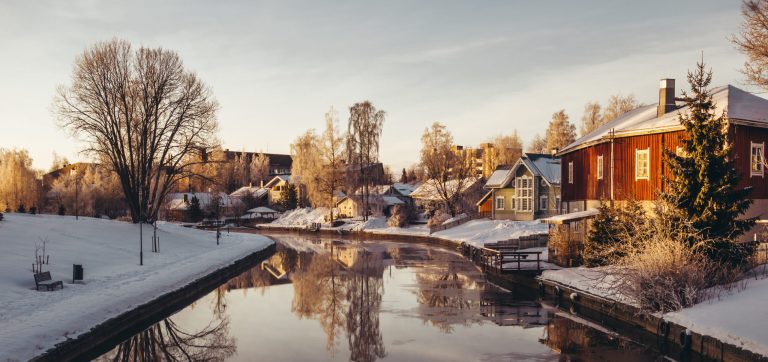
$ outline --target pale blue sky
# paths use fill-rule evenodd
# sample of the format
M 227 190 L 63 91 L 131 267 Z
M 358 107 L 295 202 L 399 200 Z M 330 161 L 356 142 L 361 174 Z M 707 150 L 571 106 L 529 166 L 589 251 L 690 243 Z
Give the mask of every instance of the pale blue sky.
M 366 98 L 388 113 L 381 144 L 381 160 L 397 169 L 418 161 L 420 136 L 426 126 L 437 120 L 447 125 L 459 144 L 477 145 L 496 134 L 517 130 L 525 141 L 544 131 L 552 113 L 563 107 L 577 124 L 586 101 L 606 101 L 611 94 L 634 94 L 642 102 L 655 103 L 659 78 L 672 77 L 683 87 L 686 70 L 693 67 L 703 49 L 707 63 L 715 70 L 714 85 L 729 83 L 745 88 L 739 70 L 745 58 L 727 41 L 741 23 L 740 1 L 560 1 L 534 2 L 512 1 L 307 2 L 289 1 L 260 2 L 244 1 L 11 1 L 0 2 L 0 147 L 28 148 L 38 168 L 49 168 L 53 150 L 77 160 L 78 143 L 55 125 L 50 109 L 56 85 L 68 83 L 74 58 L 93 42 L 117 37 L 152 47 L 160 46 L 177 51 L 189 67 L 211 86 L 220 104 L 220 136 L 226 148 L 287 153 L 291 142 L 307 128 L 323 128 L 323 115 L 331 105 L 338 109 L 345 127 L 348 106 Z

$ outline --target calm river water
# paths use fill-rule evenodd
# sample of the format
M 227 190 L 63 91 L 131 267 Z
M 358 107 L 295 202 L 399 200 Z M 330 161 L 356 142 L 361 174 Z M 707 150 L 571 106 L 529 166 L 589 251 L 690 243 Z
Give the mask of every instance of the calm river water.
M 392 242 L 341 242 L 330 239 L 277 234 L 272 236 L 278 243 L 276 253 L 268 260 L 226 283 L 184 309 L 123 342 L 98 360 L 146 361 L 149 360 L 306 361 L 527 361 L 583 360 L 588 361 L 645 361 L 659 359 L 652 351 L 559 310 L 543 306 L 530 294 L 503 290 L 487 282 L 482 272 L 454 251 L 430 245 Z

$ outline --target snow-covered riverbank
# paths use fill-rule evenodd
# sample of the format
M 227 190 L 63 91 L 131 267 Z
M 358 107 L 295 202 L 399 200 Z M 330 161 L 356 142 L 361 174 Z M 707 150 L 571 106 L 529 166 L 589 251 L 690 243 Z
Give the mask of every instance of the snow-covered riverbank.
M 343 226 L 332 228 L 324 224 L 323 229 L 334 230 L 344 230 L 365 231 L 373 234 L 388 235 L 399 235 L 428 236 L 458 243 L 465 242 L 472 245 L 480 247 L 487 243 L 497 242 L 501 240 L 513 239 L 525 236 L 547 233 L 548 229 L 547 225 L 536 221 L 519 221 L 480 219 L 470 221 L 452 228 L 430 234 L 427 225 L 412 225 L 408 227 L 391 227 L 387 225 L 387 219 L 380 217 L 372 217 L 367 221 L 349 221 Z M 328 210 L 320 208 L 316 209 L 304 208 L 287 212 L 279 219 L 270 224 L 261 224 L 261 228 L 303 228 L 312 223 L 323 223 Z
M 215 233 L 187 228 L 172 224 L 158 223 L 161 253 L 150 253 L 151 226 L 144 225 L 144 266 L 139 266 L 139 226 L 129 223 L 88 218 L 76 220 L 72 217 L 44 215 L 9 214 L 0 223 L 0 324 L 0 360 L 27 360 L 68 339 L 75 338 L 100 323 L 190 283 L 247 255 L 264 249 L 274 242 L 260 235 L 239 233 L 223 234 L 220 245 L 216 245 Z M 32 271 L 36 244 L 41 243 L 41 239 L 47 239 L 46 252 L 50 257 L 50 264 L 43 267 L 43 271 L 50 271 L 54 280 L 64 280 L 64 289 L 51 292 L 36 291 Z M 85 279 L 83 284 L 71 284 L 72 264 L 83 264 Z
M 664 314 L 662 319 L 690 329 L 696 333 L 713 337 L 721 341 L 768 357 L 768 336 L 765 332 L 765 326 L 768 321 L 768 310 L 765 306 L 765 302 L 768 298 L 768 278 L 762 276 L 757 279 L 751 278 L 744 281 L 744 289 L 736 288 L 729 292 L 723 292 L 717 297 L 679 311 Z M 617 290 L 603 268 L 588 268 L 580 267 L 542 272 L 541 279 L 558 283 L 596 296 L 630 305 L 637 304 Z

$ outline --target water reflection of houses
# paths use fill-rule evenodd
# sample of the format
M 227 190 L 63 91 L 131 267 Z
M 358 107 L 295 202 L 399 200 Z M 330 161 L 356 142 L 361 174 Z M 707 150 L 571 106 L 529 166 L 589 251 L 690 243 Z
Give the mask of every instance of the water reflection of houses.
M 552 315 L 551 311 L 542 307 L 538 302 L 531 300 L 522 300 L 516 299 L 510 293 L 491 290 L 486 290 L 481 294 L 480 313 L 494 323 L 500 326 L 520 326 L 524 328 L 528 328 L 540 326 L 546 326 Z

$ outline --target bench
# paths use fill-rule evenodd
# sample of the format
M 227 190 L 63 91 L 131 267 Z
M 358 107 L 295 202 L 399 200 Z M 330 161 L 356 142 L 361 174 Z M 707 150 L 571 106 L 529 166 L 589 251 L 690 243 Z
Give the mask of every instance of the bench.
M 54 281 L 52 280 L 50 272 L 46 271 L 46 272 L 34 274 L 34 278 L 36 286 L 36 290 L 39 290 L 40 286 L 44 286 L 50 291 L 54 290 L 58 286 L 63 289 L 63 281 Z

